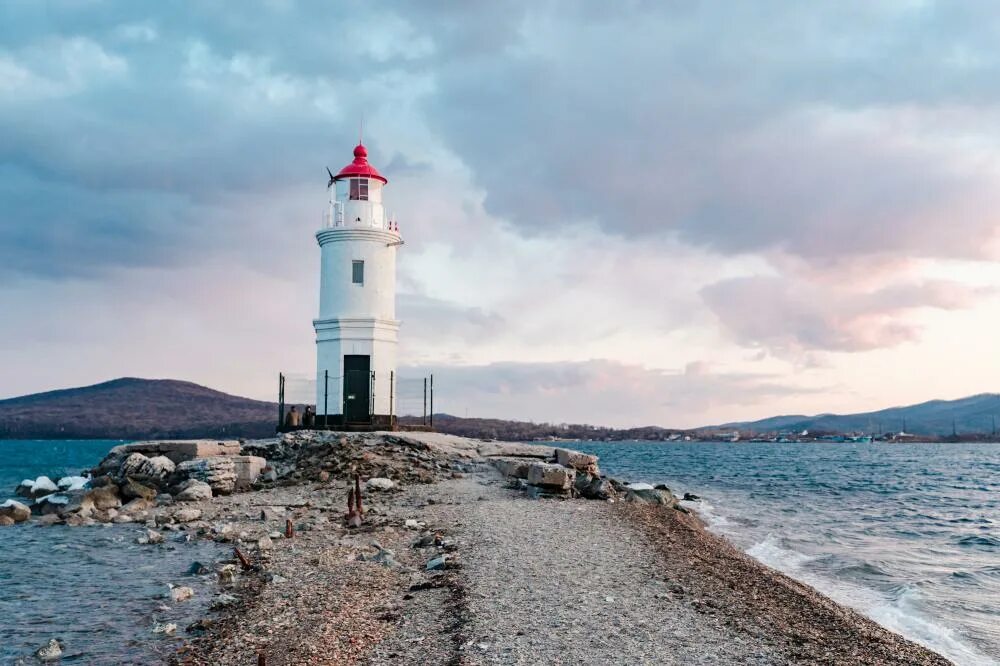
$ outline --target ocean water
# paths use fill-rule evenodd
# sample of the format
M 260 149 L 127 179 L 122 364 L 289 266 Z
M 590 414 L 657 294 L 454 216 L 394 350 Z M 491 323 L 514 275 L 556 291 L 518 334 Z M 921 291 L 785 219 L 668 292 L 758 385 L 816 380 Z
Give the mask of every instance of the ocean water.
M 194 560 L 210 565 L 229 551 L 219 544 L 204 541 L 180 542 L 168 540 L 160 546 L 139 546 L 134 540 L 145 528 L 130 524 L 71 528 L 66 526 L 38 527 L 28 524 L 0 528 L 0 664 L 36 663 L 32 653 L 53 637 L 66 644 L 61 663 L 96 664 L 157 664 L 177 649 L 188 624 L 203 616 L 216 591 L 214 576 L 187 576 L 186 571 Z M 0 501 L 13 496 L 13 490 L 22 479 L 45 474 L 57 480 L 58 476 L 75 474 L 96 464 L 117 441 L 0 441 Z M 195 598 L 178 604 L 166 599 L 169 584 L 192 586 Z M 152 627 L 157 623 L 177 623 L 176 637 L 153 636 Z
M 764 563 L 806 583 L 893 630 L 936 651 L 960 665 L 979 666 L 1000 664 L 1000 444 L 926 444 L 616 443 L 574 442 L 567 445 L 601 456 L 601 469 L 621 479 L 668 484 L 675 494 L 695 493 L 704 499 L 687 505 L 697 510 L 709 526 Z

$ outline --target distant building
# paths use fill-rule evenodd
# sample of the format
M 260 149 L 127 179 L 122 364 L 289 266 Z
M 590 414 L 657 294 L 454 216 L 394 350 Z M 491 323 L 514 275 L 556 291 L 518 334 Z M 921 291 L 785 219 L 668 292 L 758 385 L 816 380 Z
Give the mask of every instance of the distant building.
M 402 243 L 397 223 L 387 215 L 383 202 L 383 190 L 388 181 L 368 162 L 366 147 L 360 143 L 354 148 L 354 160 L 336 174 L 330 173 L 328 208 L 316 237 L 321 250 L 319 317 L 314 320 L 317 348 L 317 421 L 334 425 L 362 424 L 389 427 L 393 419 L 392 391 L 395 372 L 399 323 L 395 317 L 396 257 L 398 248 Z

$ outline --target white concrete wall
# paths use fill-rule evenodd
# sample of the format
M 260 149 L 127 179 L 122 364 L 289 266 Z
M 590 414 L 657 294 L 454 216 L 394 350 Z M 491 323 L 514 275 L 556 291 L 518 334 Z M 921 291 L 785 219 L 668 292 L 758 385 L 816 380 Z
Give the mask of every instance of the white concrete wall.
M 371 360 L 371 369 L 375 372 L 374 401 L 374 414 L 390 414 L 390 381 L 396 367 L 399 322 L 382 320 L 334 318 L 314 321 L 317 335 L 317 367 L 316 414 L 341 414 L 343 410 L 343 356 L 348 355 L 369 355 Z M 324 371 L 329 372 L 329 390 L 326 396 L 328 410 L 324 413 Z
M 378 319 L 395 320 L 396 259 L 398 236 L 389 232 L 346 227 L 323 230 L 316 235 L 321 247 L 321 276 L 319 314 L 320 320 L 335 317 L 372 317 Z M 360 285 L 352 283 L 352 263 L 355 259 L 364 261 L 364 284 Z

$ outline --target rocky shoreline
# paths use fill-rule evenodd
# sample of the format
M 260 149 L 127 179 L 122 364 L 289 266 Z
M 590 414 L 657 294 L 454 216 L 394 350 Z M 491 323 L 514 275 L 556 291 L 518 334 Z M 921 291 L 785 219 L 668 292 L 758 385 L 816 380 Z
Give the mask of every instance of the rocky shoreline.
M 238 442 L 147 442 L 116 447 L 87 478 L 30 481 L 18 490 L 35 502 L 0 507 L 0 516 L 48 524 L 136 523 L 136 539 L 154 549 L 171 532 L 189 539 L 210 539 L 232 545 L 232 557 L 215 563 L 192 563 L 193 573 L 217 580 L 212 612 L 189 627 L 159 627 L 160 634 L 187 637 L 171 664 L 338 664 L 701 663 L 948 664 L 944 659 L 750 558 L 723 539 L 707 532 L 692 512 L 697 498 L 677 499 L 667 487 L 624 483 L 601 474 L 596 457 L 554 447 L 479 441 L 432 433 L 339 433 L 299 431 L 275 439 Z M 181 583 L 171 589 L 172 603 L 184 603 L 192 591 Z

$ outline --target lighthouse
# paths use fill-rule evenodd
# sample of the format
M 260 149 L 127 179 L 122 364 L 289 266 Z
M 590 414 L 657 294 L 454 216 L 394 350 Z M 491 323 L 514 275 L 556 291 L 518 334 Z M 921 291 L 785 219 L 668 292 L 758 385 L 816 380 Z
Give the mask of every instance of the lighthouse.
M 394 419 L 392 405 L 399 325 L 395 316 L 396 254 L 402 243 L 396 222 L 387 215 L 383 201 L 383 191 L 388 181 L 368 161 L 366 147 L 360 143 L 354 149 L 352 161 L 335 175 L 329 172 L 328 203 L 321 229 L 315 234 L 321 253 L 319 312 L 314 324 L 317 345 L 316 422 L 320 425 L 392 428 Z

